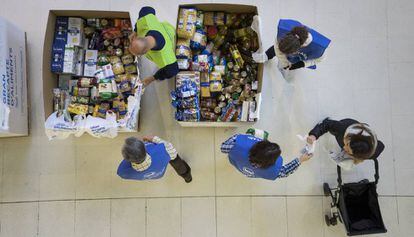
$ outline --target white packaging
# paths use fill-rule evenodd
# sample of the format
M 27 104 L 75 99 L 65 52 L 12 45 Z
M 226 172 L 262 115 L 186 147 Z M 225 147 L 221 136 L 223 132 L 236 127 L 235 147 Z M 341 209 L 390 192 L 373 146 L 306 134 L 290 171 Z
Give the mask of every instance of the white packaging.
M 248 101 L 243 101 L 242 108 L 241 116 L 240 121 L 245 122 L 249 121 L 248 120 L 249 108 L 250 102 Z
M 68 19 L 68 27 L 67 44 L 78 46 L 82 47 L 84 42 L 83 43 L 84 26 L 84 22 L 82 18 L 78 18 L 70 17 Z
M 83 76 L 84 68 L 84 62 L 85 50 L 83 49 L 79 49 L 78 55 L 75 67 L 75 75 L 79 76 Z
M 26 62 L 26 56 L 25 33 L 12 23 L 1 17 L 0 18 L 0 91 L 1 98 L 0 103 L 0 137 L 24 136 L 28 135 L 28 122 L 27 99 Z
M 79 49 L 77 47 L 70 45 L 65 45 L 64 60 L 63 69 L 63 73 L 74 74 L 76 74 L 75 73 L 76 61 L 77 63 Z
M 254 101 L 250 101 L 249 104 L 249 110 L 248 121 L 251 122 L 255 121 L 256 117 L 255 118 L 256 106 L 256 102 Z
M 98 51 L 96 50 L 86 50 L 85 53 L 84 67 L 84 71 L 83 75 L 89 77 L 93 77 L 97 68 L 97 63 Z

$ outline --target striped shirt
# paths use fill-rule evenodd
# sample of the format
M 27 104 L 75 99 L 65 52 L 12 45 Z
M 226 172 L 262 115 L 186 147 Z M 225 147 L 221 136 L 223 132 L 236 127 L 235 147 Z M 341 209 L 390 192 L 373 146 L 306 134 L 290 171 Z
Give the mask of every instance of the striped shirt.
M 160 144 L 164 144 L 165 148 L 171 159 L 172 160 L 174 160 L 177 156 L 178 154 L 176 150 L 171 143 L 167 142 L 164 140 L 156 136 L 154 136 L 152 140 L 152 143 Z M 148 153 L 144 161 L 138 164 L 139 163 L 131 163 L 131 165 L 135 170 L 140 171 L 144 171 L 150 167 L 152 159 L 150 155 Z
M 288 176 L 296 171 L 300 165 L 301 164 L 298 158 L 295 158 L 295 159 L 288 163 L 282 166 L 278 175 L 277 178 L 283 178 L 288 177 Z M 236 143 L 236 139 L 239 134 L 236 134 L 228 139 L 224 142 L 222 143 L 221 148 L 221 152 L 224 153 L 228 154 L 235 145 Z

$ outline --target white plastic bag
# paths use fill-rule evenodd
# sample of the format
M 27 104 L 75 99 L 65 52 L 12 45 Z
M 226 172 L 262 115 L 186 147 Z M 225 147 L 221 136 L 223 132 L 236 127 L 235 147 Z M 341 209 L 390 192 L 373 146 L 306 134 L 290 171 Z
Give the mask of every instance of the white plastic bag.
M 84 131 L 81 125 L 84 121 L 84 117 L 80 116 L 77 117 L 75 121 L 66 121 L 64 117 L 64 115 L 58 116 L 57 112 L 53 112 L 47 119 L 45 123 L 45 130 L 46 134 L 49 139 L 49 140 L 60 139 L 65 139 L 71 135 L 72 134 L 77 134 L 75 135 L 80 136 L 82 135 Z
M 118 132 L 118 125 L 116 119 L 116 115 L 112 112 L 108 111 L 106 115 L 106 119 L 99 118 L 97 117 L 89 116 L 86 118 L 85 127 L 86 132 L 90 134 L 92 136 L 98 138 L 106 137 L 109 138 L 113 138 L 117 136 Z
M 307 141 L 308 135 L 304 135 L 304 136 L 298 134 L 297 136 L 301 141 L 305 142 L 305 146 L 302 148 L 301 153 L 302 154 L 306 154 L 304 153 L 310 154 L 314 154 L 315 149 L 316 145 L 316 141 L 315 141 L 311 144 L 310 145 Z

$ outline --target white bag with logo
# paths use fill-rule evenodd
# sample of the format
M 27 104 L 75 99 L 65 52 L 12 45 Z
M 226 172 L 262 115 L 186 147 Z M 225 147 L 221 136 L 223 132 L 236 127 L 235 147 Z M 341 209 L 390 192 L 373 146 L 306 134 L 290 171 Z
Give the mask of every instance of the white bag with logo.
M 49 139 L 49 140 L 60 139 L 65 139 L 71 135 L 72 133 L 76 136 L 80 136 L 84 133 L 84 129 L 83 124 L 85 119 L 84 116 L 75 116 L 74 120 L 72 121 L 67 121 L 65 120 L 65 116 L 63 115 L 58 116 L 58 112 L 53 112 L 47 119 L 45 123 L 45 130 L 46 134 Z

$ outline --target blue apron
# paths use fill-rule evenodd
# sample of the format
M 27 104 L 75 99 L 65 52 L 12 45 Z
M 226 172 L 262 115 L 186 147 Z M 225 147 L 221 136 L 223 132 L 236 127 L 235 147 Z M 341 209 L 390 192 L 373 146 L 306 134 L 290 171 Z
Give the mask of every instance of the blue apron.
M 246 176 L 252 178 L 261 178 L 270 180 L 274 180 L 277 178 L 283 163 L 283 159 L 280 155 L 276 160 L 275 164 L 265 169 L 260 168 L 256 168 L 252 166 L 249 160 L 249 152 L 253 145 L 263 140 L 250 135 L 238 135 L 236 139 L 236 144 L 231 150 L 229 154 L 230 163 Z
M 287 55 L 287 59 L 293 64 L 302 61 L 310 60 L 320 58 L 324 53 L 326 49 L 330 44 L 331 40 L 312 29 L 307 27 L 308 30 L 312 36 L 312 41 L 307 47 L 300 48 L 298 52 L 293 54 Z M 303 25 L 299 22 L 294 20 L 286 19 L 280 19 L 278 26 L 278 30 L 277 39 L 278 41 L 291 31 L 294 27 Z M 311 66 L 310 69 L 316 69 L 316 66 Z
M 138 171 L 134 169 L 129 161 L 123 160 L 118 167 L 117 174 L 124 179 L 144 180 L 151 179 L 157 179 L 161 178 L 164 174 L 166 170 L 168 164 L 170 160 L 170 157 L 165 148 L 164 144 L 156 144 L 150 143 L 146 145 L 146 149 L 147 153 L 151 156 L 151 164 L 149 168 L 143 171 Z

